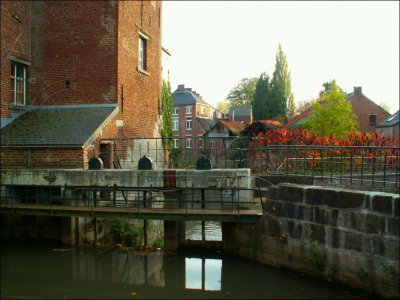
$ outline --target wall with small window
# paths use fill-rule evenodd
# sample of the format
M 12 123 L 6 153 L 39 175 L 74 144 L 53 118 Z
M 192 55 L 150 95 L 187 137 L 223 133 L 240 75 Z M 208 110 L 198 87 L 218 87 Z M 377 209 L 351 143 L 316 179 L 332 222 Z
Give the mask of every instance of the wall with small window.
M 12 113 L 18 112 L 20 107 L 25 105 L 26 101 L 25 96 L 28 90 L 27 81 L 29 73 L 26 64 L 21 64 L 21 62 L 30 63 L 31 59 L 31 21 L 32 15 L 31 10 L 33 1 L 0 1 L 1 19 L 1 84 L 1 116 L 2 120 L 12 117 Z
M 130 136 L 137 136 L 152 137 L 159 133 L 157 126 L 160 126 L 159 119 L 159 114 L 161 110 L 160 80 L 161 72 L 161 5 L 161 1 L 119 1 L 118 26 L 118 78 L 117 91 L 118 95 L 117 100 L 123 108 L 121 117 L 124 121 L 124 134 Z M 179 128 L 179 121 L 177 121 L 175 127 Z

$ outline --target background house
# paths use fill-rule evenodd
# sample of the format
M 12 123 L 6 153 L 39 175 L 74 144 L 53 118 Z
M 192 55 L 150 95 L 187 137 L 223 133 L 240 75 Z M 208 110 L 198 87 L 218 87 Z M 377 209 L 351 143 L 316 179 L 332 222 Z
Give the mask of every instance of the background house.
M 362 93 L 362 87 L 355 87 L 352 93 L 347 94 L 347 100 L 351 102 L 353 112 L 356 114 L 358 123 L 360 124 L 360 131 L 365 132 L 375 132 L 375 126 L 383 121 L 390 116 L 390 113 L 385 110 L 367 97 Z
M 240 121 L 241 121 L 247 124 L 251 124 L 253 121 L 252 110 L 252 106 L 247 106 L 245 107 L 230 107 L 228 113 L 229 121 L 235 121 L 233 122 Z
M 54 166 L 57 160 L 61 162 L 63 167 L 87 167 L 88 158 L 100 155 L 105 161 L 111 157 L 112 142 L 106 140 L 129 136 L 158 137 L 160 132 L 161 56 L 161 1 L 106 1 L 102 2 L 82 1 L 1 1 L 1 22 L 2 26 L 1 49 L 1 162 L 3 167 L 11 165 L 17 167 Z M 35 160 L 33 158 L 42 156 L 52 157 Z M 93 112 L 99 112 L 95 117 Z
M 214 125 L 217 118 L 220 118 L 224 115 L 203 100 L 200 94 L 190 88 L 186 88 L 182 83 L 172 94 L 173 100 L 173 127 L 175 139 L 174 141 L 175 147 L 182 148 L 196 148 L 202 146 L 203 141 L 202 136 L 210 127 Z
M 381 136 L 383 136 L 387 138 L 400 139 L 400 134 L 399 127 L 400 123 L 399 112 L 398 110 L 397 112 L 386 119 L 380 123 L 376 126 L 376 133 Z
M 362 132 L 375 132 L 375 128 L 377 124 L 378 124 L 390 116 L 388 112 L 364 95 L 361 87 L 354 87 L 354 91 L 352 93 L 348 93 L 347 96 L 346 101 L 350 101 L 354 113 L 357 117 L 357 120 L 359 124 L 359 130 Z M 312 111 L 311 107 L 293 117 L 288 123 L 285 127 L 290 128 L 301 127 L 302 124 Z

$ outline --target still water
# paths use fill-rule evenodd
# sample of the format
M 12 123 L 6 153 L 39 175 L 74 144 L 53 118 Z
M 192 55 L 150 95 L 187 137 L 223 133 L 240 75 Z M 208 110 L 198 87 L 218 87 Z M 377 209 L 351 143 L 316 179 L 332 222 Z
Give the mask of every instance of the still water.
M 222 241 L 222 237 L 221 224 L 220 222 L 211 221 L 208 221 L 204 222 L 204 232 L 205 240 L 212 241 Z M 186 221 L 185 224 L 185 237 L 186 239 L 195 240 L 202 240 L 202 228 L 201 221 Z
M 146 255 L 121 249 L 99 249 L 89 246 L 77 248 L 68 248 L 64 245 L 44 242 L 1 241 L 1 298 L 28 299 L 158 299 L 165 298 L 180 299 L 239 299 L 291 299 L 312 298 L 319 299 L 364 298 L 363 293 L 305 277 L 297 274 L 255 263 L 247 260 L 217 252 L 204 254 L 192 252 L 179 252 L 175 255 L 164 255 L 161 250 Z

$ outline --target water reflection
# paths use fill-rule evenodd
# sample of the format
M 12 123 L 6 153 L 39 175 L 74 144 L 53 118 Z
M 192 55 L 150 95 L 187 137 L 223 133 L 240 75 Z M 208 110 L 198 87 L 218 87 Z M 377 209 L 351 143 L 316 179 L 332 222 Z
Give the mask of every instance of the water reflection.
M 243 299 L 290 298 L 294 299 L 303 298 L 360 298 L 361 294 L 344 288 L 271 268 L 242 259 L 221 254 L 180 253 L 172 256 L 166 256 L 159 252 L 143 255 L 118 249 L 111 250 L 88 248 L 72 249 L 72 251 L 54 251 L 54 248 L 63 246 L 44 243 L 36 244 L 27 242 L 17 243 L 8 241 L 1 244 L 1 298 L 80 299 L 127 299 L 170 298 L 190 299 L 197 298 L 238 298 Z
M 185 284 L 185 288 L 190 289 L 194 289 L 210 291 L 221 291 L 221 281 L 222 263 L 222 259 L 193 258 L 185 258 L 185 271 L 186 277 Z
M 210 221 L 205 221 L 204 224 L 205 236 L 205 240 L 210 241 L 222 241 L 222 237 L 221 224 L 220 222 Z M 185 237 L 186 239 L 195 240 L 202 240 L 202 228 L 201 221 L 186 221 L 185 224 Z

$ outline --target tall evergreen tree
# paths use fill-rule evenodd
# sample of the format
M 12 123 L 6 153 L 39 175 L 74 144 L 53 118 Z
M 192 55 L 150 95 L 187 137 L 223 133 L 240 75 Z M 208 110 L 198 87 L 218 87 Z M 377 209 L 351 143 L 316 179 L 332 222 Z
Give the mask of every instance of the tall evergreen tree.
M 276 57 L 275 70 L 273 74 L 272 83 L 273 88 L 275 97 L 274 101 L 277 115 L 285 115 L 287 107 L 292 114 L 295 109 L 294 97 L 291 88 L 291 75 L 289 70 L 286 56 L 282 48 L 281 44 L 278 44 L 278 51 Z
M 259 78 L 257 82 L 253 97 L 252 105 L 253 111 L 253 116 L 254 120 L 262 120 L 271 118 L 273 113 L 272 109 L 271 96 L 271 88 L 269 76 L 264 73 L 262 73 Z

